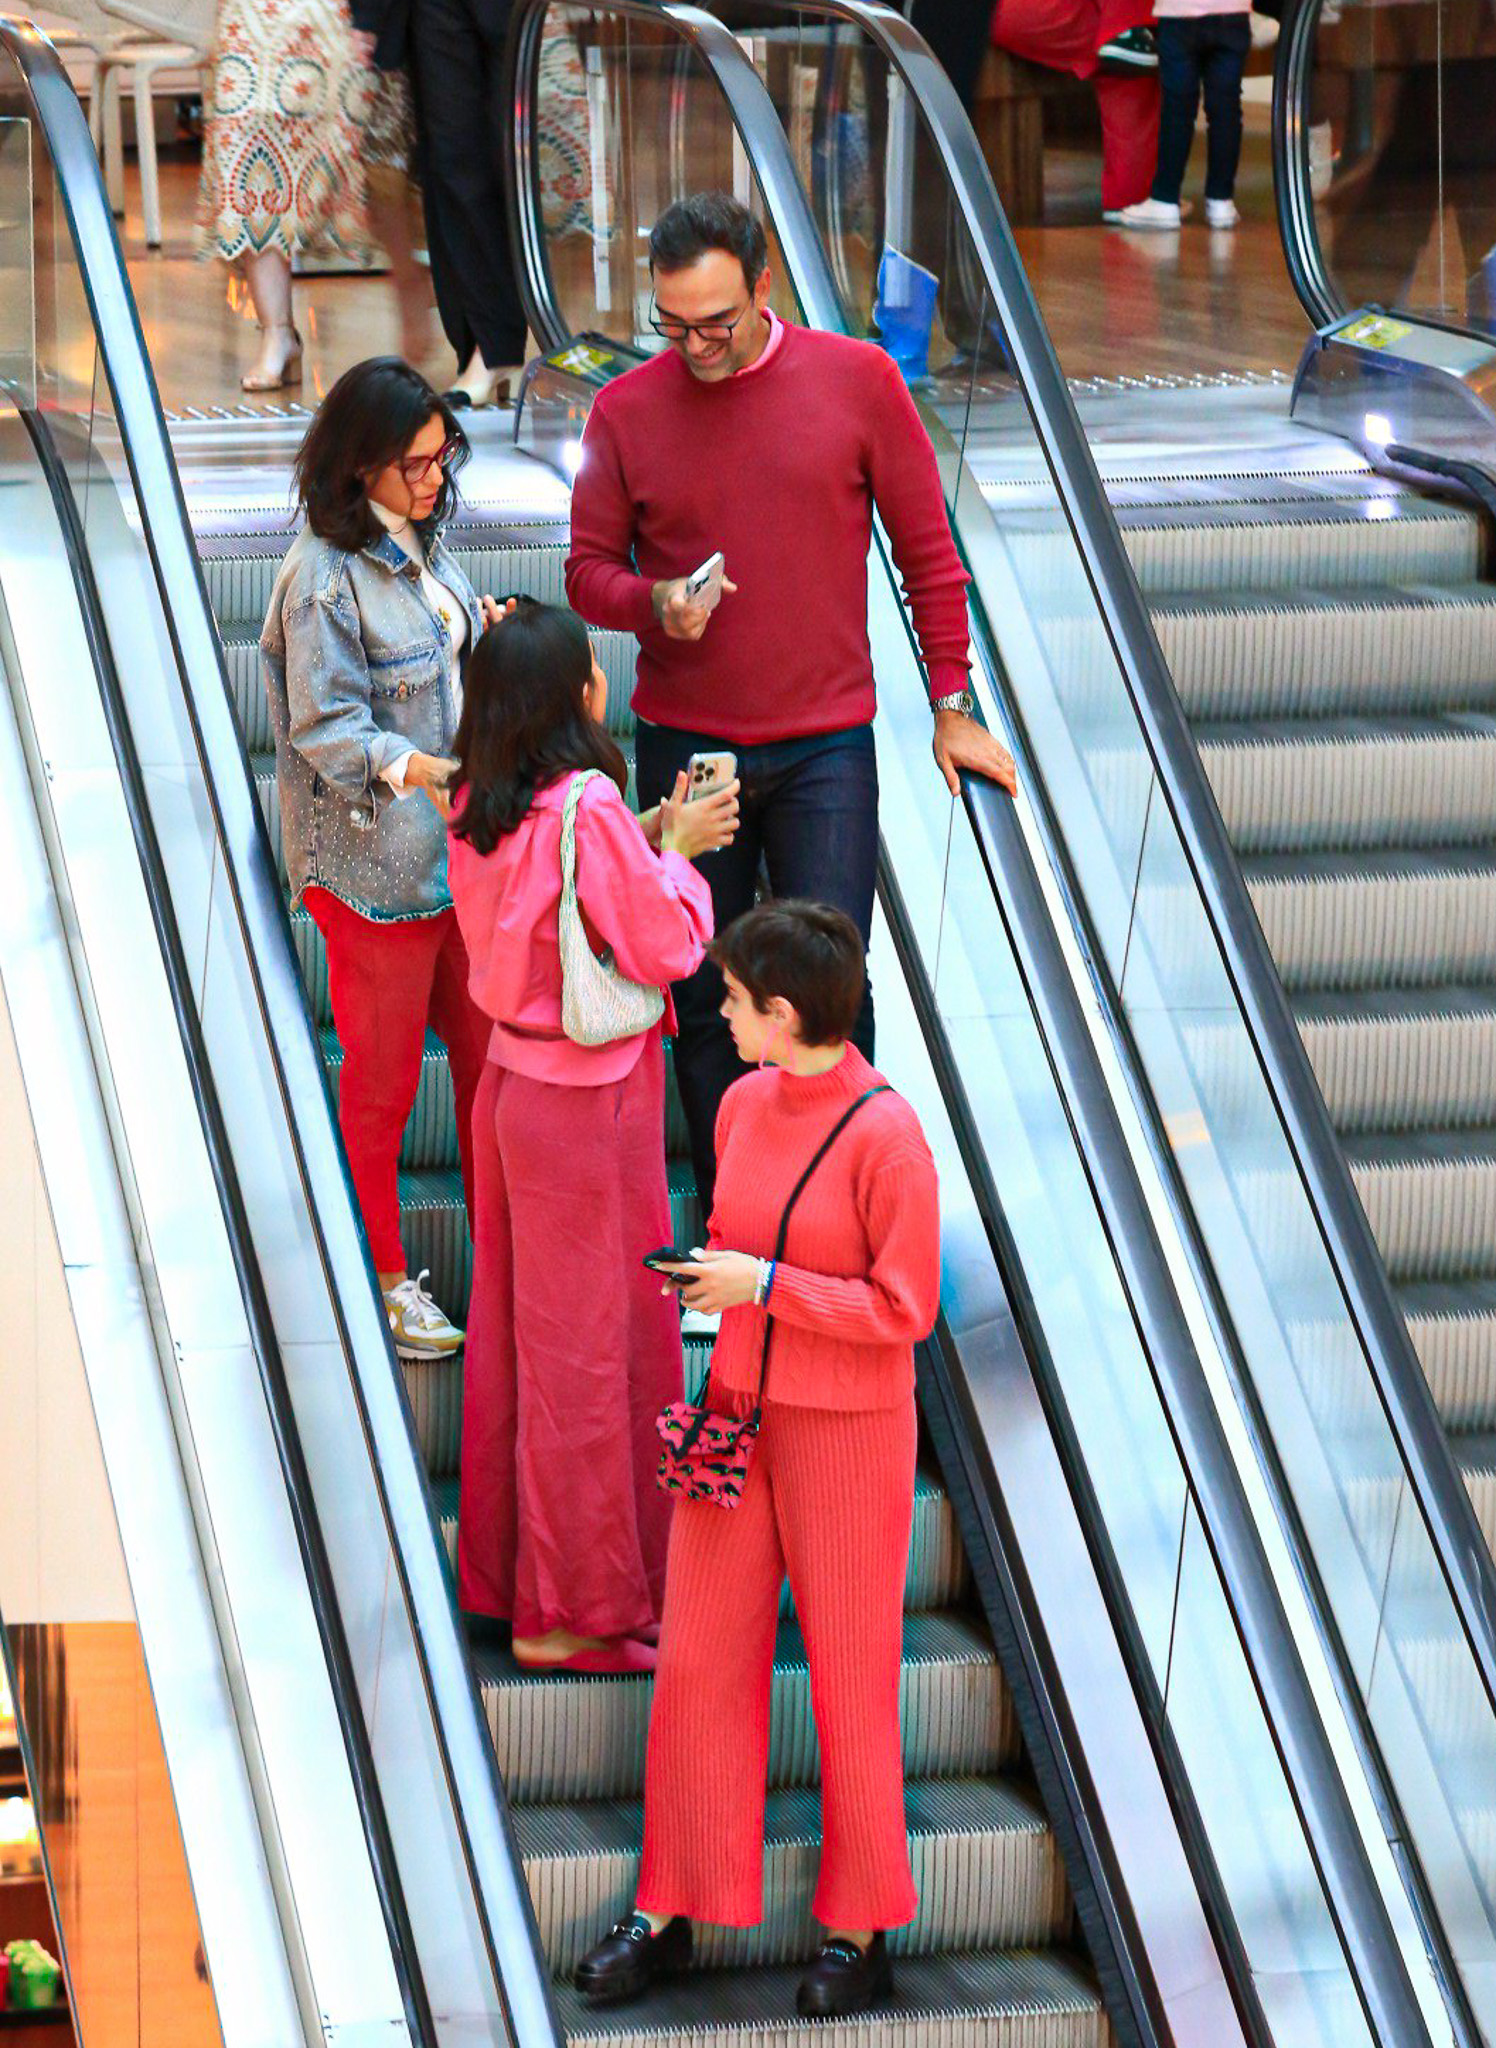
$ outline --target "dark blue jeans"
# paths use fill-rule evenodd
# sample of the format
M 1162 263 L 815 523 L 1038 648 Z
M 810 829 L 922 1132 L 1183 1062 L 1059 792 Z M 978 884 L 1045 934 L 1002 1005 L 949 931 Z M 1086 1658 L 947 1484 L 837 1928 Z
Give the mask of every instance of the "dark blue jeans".
M 1159 17 L 1153 23 L 1158 47 L 1161 103 L 1157 169 L 1151 195 L 1157 201 L 1178 204 L 1203 89 L 1207 128 L 1206 199 L 1232 198 L 1242 143 L 1241 88 L 1250 41 L 1249 17 L 1245 12 L 1185 18 Z
M 876 881 L 878 780 L 872 727 L 758 746 L 744 746 L 714 736 L 640 723 L 637 733 L 637 783 L 640 806 L 647 809 L 669 793 L 693 752 L 729 751 L 737 755 L 741 787 L 739 832 L 731 846 L 702 857 L 696 864 L 711 886 L 717 932 L 753 906 L 761 860 L 775 896 L 807 898 L 836 906 L 851 917 L 868 943 Z M 722 1095 L 744 1071 L 720 1011 L 724 986 L 719 968 L 708 962 L 673 990 L 679 1022 L 674 1064 L 689 1127 L 696 1180 L 709 1216 L 715 1176 L 715 1123 Z M 872 1059 L 874 1022 L 870 987 L 853 1035 L 860 1050 Z

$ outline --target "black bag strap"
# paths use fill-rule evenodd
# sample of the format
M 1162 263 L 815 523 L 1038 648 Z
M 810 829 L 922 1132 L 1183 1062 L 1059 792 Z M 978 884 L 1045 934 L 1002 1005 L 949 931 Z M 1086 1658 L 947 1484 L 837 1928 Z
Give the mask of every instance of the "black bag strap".
M 830 1131 L 804 1170 L 787 1200 L 781 1217 L 773 1257 L 776 1263 L 783 1259 L 791 1215 L 801 1195 L 841 1134 L 866 1103 L 879 1094 L 890 1091 L 890 1084 L 882 1082 L 869 1089 L 851 1103 Z M 769 1313 L 766 1318 L 759 1383 L 750 1427 L 756 1429 L 760 1421 L 768 1373 L 774 1328 L 774 1317 Z

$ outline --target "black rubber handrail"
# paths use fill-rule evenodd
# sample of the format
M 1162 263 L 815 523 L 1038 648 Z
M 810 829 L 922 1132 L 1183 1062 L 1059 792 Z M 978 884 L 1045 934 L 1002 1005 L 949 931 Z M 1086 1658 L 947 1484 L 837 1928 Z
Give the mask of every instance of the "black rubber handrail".
M 358 1224 L 327 1097 L 321 1051 L 308 1010 L 275 863 L 234 718 L 230 688 L 143 335 L 88 128 L 68 76 L 47 38 L 26 23 L 0 17 L 0 47 L 13 63 L 54 170 L 190 720 L 231 901 L 246 942 L 246 962 L 366 1441 L 437 1746 L 488 1960 L 511 2037 L 524 2048 L 560 2041 L 560 2031 L 486 1720 L 441 1565 L 439 1530 L 390 1342 L 387 1320 Z
M 1318 329 L 1330 324 L 1350 310 L 1325 264 L 1310 181 L 1308 107 L 1323 0 L 1285 0 L 1275 54 L 1272 114 L 1272 152 L 1275 204 L 1283 253 L 1293 287 L 1311 323 Z
M 855 23 L 893 64 L 926 120 L 1012 356 L 1015 377 L 1081 560 L 1102 623 L 1251 1045 L 1442 1573 L 1491 1711 L 1496 1714 L 1496 1565 L 1452 1456 L 1435 1404 L 1257 916 L 1077 412 L 975 133 L 944 70 L 905 18 L 873 0 L 813 0 L 813 12 Z M 1120 997 L 1105 981 L 1100 948 L 1090 948 L 1093 969 L 1118 1017 Z
M 991 785 L 966 785 L 966 809 L 1096 1198 L 1149 1363 L 1305 1835 L 1375 2038 L 1410 2044 L 1429 2042 L 1426 2024 L 1266 1556 L 1258 1529 L 1184 1318 L 1133 1162 L 1012 805 Z M 669 25 L 713 74 L 746 149 L 793 288 L 809 325 L 845 333 L 848 324 L 823 245 L 772 99 L 725 26 L 692 7 L 641 0 L 592 0 L 591 13 L 654 27 Z M 512 14 L 505 103 L 513 123 L 505 160 L 513 227 L 525 259 L 528 310 L 549 347 L 563 350 L 574 338 L 558 303 L 546 245 L 534 129 L 541 38 L 554 0 L 517 0 Z M 959 117 L 959 101 L 921 39 L 887 9 L 848 6 L 845 16 L 865 29 L 872 20 L 923 105 L 934 72 Z M 993 1187 L 991 1168 L 937 1018 L 925 1018 L 926 1039 L 975 1185 Z M 1006 245 L 1030 315 L 1025 338 L 1049 363 L 1104 518 L 1094 521 L 1122 546 L 1010 237 Z M 968 124 L 965 130 L 976 161 L 963 164 L 968 181 L 979 167 L 1005 236 L 1007 228 Z M 897 901 L 897 882 L 883 852 L 878 886 L 886 908 Z M 1141 619 L 1160 668 L 1163 664 L 1144 611 Z M 573 23 L 581 9 L 566 0 L 565 12 Z

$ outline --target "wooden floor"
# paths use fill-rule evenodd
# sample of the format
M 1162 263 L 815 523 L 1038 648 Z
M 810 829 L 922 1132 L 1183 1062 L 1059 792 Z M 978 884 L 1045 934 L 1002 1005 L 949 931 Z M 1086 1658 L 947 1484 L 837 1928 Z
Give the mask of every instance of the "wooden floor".
M 1021 230 L 1018 240 L 1067 373 L 1076 377 L 1291 372 L 1308 329 L 1288 282 L 1272 213 L 1264 136 L 1249 134 L 1239 197 L 1246 217 L 1235 233 L 1211 233 L 1193 219 L 1177 234 L 1130 233 L 1087 222 Z M 191 247 L 197 166 L 185 157 L 162 165 L 166 240 L 159 252 L 144 246 L 132 163 L 122 242 L 165 405 L 171 408 L 239 403 L 238 375 L 256 346 L 253 317 L 241 282 L 220 264 L 197 261 Z M 450 380 L 456 366 L 442 339 L 423 271 L 417 274 L 412 316 L 403 328 L 389 277 L 325 277 L 298 283 L 299 316 L 306 342 L 306 401 L 313 404 L 346 365 L 372 352 L 406 352 L 440 384 Z M 1052 165 L 1066 215 L 1095 210 L 1096 164 L 1083 155 Z

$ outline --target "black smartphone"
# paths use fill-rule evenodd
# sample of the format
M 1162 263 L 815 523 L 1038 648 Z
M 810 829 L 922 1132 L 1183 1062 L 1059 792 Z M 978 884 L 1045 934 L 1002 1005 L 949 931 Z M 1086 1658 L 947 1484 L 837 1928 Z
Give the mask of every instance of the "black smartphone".
M 673 1265 L 689 1265 L 695 1263 L 692 1253 L 671 1247 L 664 1247 L 643 1255 L 642 1264 L 649 1270 L 657 1272 L 675 1284 L 684 1284 L 683 1277 L 664 1270 Z

